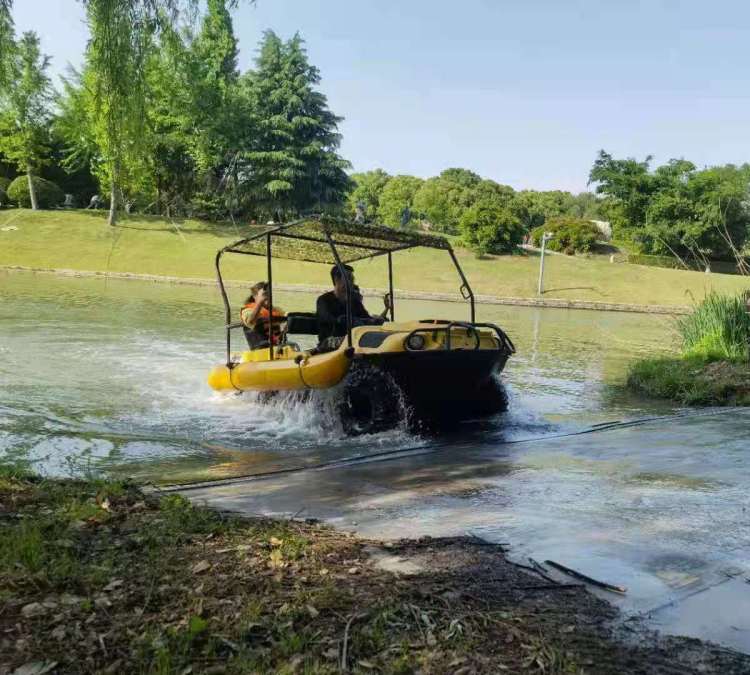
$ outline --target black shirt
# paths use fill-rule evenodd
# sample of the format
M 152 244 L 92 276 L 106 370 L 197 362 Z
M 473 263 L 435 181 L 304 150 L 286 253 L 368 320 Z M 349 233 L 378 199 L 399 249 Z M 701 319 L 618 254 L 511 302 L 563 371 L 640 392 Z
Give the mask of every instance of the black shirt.
M 319 338 L 321 342 L 329 337 L 342 337 L 346 335 L 347 328 L 346 321 L 346 304 L 335 295 L 334 291 L 330 291 L 318 297 L 316 305 L 316 313 L 318 322 Z M 362 325 L 365 320 L 375 320 L 366 310 L 358 293 L 352 293 L 351 305 L 353 325 Z

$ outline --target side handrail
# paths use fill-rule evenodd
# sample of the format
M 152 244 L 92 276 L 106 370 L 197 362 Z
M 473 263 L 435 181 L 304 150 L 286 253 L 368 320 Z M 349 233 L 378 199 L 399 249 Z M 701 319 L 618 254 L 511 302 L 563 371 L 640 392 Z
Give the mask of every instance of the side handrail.
M 511 354 L 516 354 L 516 348 L 513 342 L 507 334 L 500 327 L 495 324 L 486 322 L 481 323 L 475 323 L 474 326 L 480 328 L 489 328 L 494 330 L 501 342 L 509 352 Z
M 446 340 L 445 342 L 446 350 L 450 351 L 451 347 L 451 329 L 454 327 L 466 328 L 468 336 L 473 334 L 475 341 L 474 350 L 479 349 L 481 342 L 481 338 L 478 331 L 476 329 L 474 324 L 463 322 L 451 322 L 445 327 L 446 335 Z

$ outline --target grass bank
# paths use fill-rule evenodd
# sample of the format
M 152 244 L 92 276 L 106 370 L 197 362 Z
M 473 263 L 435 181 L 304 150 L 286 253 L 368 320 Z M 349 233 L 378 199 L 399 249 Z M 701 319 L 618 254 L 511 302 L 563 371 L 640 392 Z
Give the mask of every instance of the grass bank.
M 734 362 L 726 360 L 714 360 L 698 356 L 668 358 L 664 357 L 641 360 L 631 365 L 627 378 L 628 387 L 632 390 L 650 397 L 671 400 L 684 405 L 723 406 L 750 406 L 750 364 Z
M 404 541 L 389 545 L 361 540 L 311 522 L 242 519 L 195 506 L 179 496 L 147 495 L 131 484 L 99 481 L 51 481 L 0 469 L 0 672 L 51 673 L 438 673 L 560 673 L 747 672 L 750 658 L 693 640 L 668 639 L 645 633 L 627 643 L 615 639 L 611 623 L 617 612 L 578 586 L 550 583 L 507 562 L 501 548 L 466 539 Z M 383 560 L 397 561 L 405 573 L 384 570 Z
M 677 320 L 676 327 L 682 339 L 682 352 L 679 356 L 644 359 L 633 364 L 628 373 L 627 384 L 632 390 L 648 396 L 672 400 L 685 405 L 750 405 L 750 314 L 744 297 L 711 293 L 695 306 L 690 314 Z
M 189 220 L 173 222 L 154 217 L 125 217 L 117 227 L 107 227 L 103 213 L 79 210 L 34 212 L 18 209 L 0 211 L 0 265 L 16 265 L 25 267 L 119 272 L 180 277 L 214 279 L 213 260 L 217 249 L 248 232 L 241 226 Z M 552 299 L 663 306 L 683 306 L 713 290 L 732 294 L 750 286 L 750 281 L 742 277 L 656 268 L 609 262 L 597 255 L 589 258 L 554 255 L 547 260 L 545 299 Z M 534 254 L 477 259 L 469 252 L 461 250 L 457 253 L 476 293 L 496 297 L 536 298 L 538 259 Z M 457 276 L 447 256 L 437 251 L 419 249 L 394 255 L 396 285 L 401 290 L 457 294 Z M 275 280 L 279 283 L 325 285 L 329 283 L 327 267 L 290 261 L 276 261 Z M 256 280 L 265 276 L 264 262 L 236 255 L 237 260 L 227 260 L 227 278 L 234 280 Z M 359 284 L 369 288 L 384 288 L 387 279 L 385 260 L 362 261 L 356 265 Z

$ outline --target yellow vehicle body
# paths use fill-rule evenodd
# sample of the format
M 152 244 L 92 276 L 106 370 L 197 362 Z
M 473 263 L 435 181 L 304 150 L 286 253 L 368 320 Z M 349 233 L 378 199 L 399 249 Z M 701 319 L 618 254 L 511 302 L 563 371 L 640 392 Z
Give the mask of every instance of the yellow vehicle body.
M 300 351 L 289 345 L 275 348 L 272 360 L 267 347 L 233 355 L 231 365 L 217 365 L 209 372 L 208 383 L 213 389 L 219 391 L 253 391 L 264 392 L 330 388 L 340 383 L 346 375 L 356 355 L 388 356 L 406 352 L 419 353 L 446 351 L 448 338 L 451 352 L 466 350 L 501 350 L 501 344 L 489 329 L 469 330 L 461 326 L 451 327 L 449 336 L 443 325 L 433 322 L 394 322 L 376 326 L 357 327 L 352 330 L 352 348 L 345 338 L 337 350 L 322 354 Z M 409 350 L 405 339 L 416 330 L 424 340 L 419 350 Z

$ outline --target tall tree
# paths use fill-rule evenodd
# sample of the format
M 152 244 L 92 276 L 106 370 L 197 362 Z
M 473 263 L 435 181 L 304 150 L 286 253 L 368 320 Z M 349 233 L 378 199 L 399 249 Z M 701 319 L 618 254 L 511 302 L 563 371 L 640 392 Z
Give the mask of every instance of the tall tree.
M 0 90 L 7 86 L 9 79 L 9 60 L 14 47 L 14 25 L 11 14 L 12 0 L 0 0 Z
M 390 179 L 382 191 L 380 196 L 378 214 L 380 220 L 386 225 L 392 227 L 399 227 L 408 223 L 411 219 L 410 213 L 414 206 L 414 199 L 424 181 L 420 178 L 408 175 L 397 175 Z
M 243 188 L 257 211 L 262 214 L 285 216 L 342 202 L 351 183 L 345 172 L 350 164 L 337 153 L 341 138 L 337 128 L 342 119 L 329 110 L 326 97 L 315 88 L 320 82 L 320 74 L 317 68 L 309 63 L 302 38 L 297 34 L 285 43 L 274 33 L 270 30 L 264 34 L 255 70 L 246 76 L 245 81 L 249 101 L 255 113 L 256 119 L 253 149 L 244 153 Z
M 226 162 L 226 156 L 233 148 L 236 153 L 238 141 L 245 134 L 250 122 L 246 114 L 247 104 L 239 95 L 238 81 L 239 73 L 237 64 L 238 50 L 231 17 L 225 0 L 208 0 L 200 31 L 192 42 L 187 54 L 189 61 L 187 69 L 188 80 L 181 84 L 191 93 L 190 118 L 187 122 L 191 132 L 193 157 L 202 170 Z M 243 123 L 237 120 L 244 115 Z
M 94 131 L 102 157 L 101 174 L 110 189 L 110 205 L 109 224 L 115 224 L 122 185 L 137 178 L 136 171 L 143 166 L 144 154 L 143 142 L 144 134 L 147 61 L 153 39 L 160 29 L 174 25 L 183 8 L 196 8 L 199 0 L 80 0 L 85 8 L 90 37 L 86 53 L 86 69 L 90 71 L 93 94 L 93 113 Z M 236 0 L 231 0 L 230 5 L 236 4 Z
M 728 259 L 741 258 L 740 254 L 748 237 L 750 225 L 750 209 L 748 205 L 748 182 L 750 178 L 749 168 L 730 165 L 714 167 L 696 172 L 694 165 L 683 160 L 672 160 L 668 166 L 658 168 L 655 174 L 666 182 L 650 201 L 641 239 L 651 253 L 691 258 L 702 265 L 708 265 L 711 258 Z
M 378 211 L 380 196 L 385 186 L 392 177 L 380 168 L 372 171 L 352 174 L 351 177 L 353 184 L 353 188 L 347 199 L 350 211 L 354 214 L 361 204 L 364 208 L 364 217 L 369 220 L 375 218 Z
M 445 170 L 438 176 L 427 179 L 422 185 L 414 197 L 414 209 L 421 215 L 427 218 L 436 229 L 455 234 L 462 214 L 475 200 L 473 192 L 482 181 L 481 177 L 475 173 L 461 168 L 450 168 Z
M 62 167 L 69 172 L 87 169 L 95 175 L 99 174 L 98 168 L 100 161 L 99 152 L 93 130 L 93 104 L 90 71 L 79 72 L 71 66 L 65 76 L 61 77 L 62 90 L 56 100 L 57 113 L 53 125 L 54 134 L 63 144 L 63 154 Z
M 595 193 L 605 195 L 609 200 L 608 216 L 612 223 L 613 231 L 620 235 L 631 237 L 644 225 L 648 206 L 651 197 L 659 187 L 659 183 L 650 172 L 651 155 L 641 162 L 632 158 L 616 159 L 610 154 L 601 149 L 589 175 L 589 182 L 596 184 Z
M 26 32 L 15 45 L 10 60 L 8 85 L 0 93 L 0 152 L 20 170 L 27 174 L 30 198 L 32 209 L 38 209 L 38 204 L 34 176 L 35 172 L 45 160 L 48 153 L 48 130 L 53 92 L 50 80 L 46 72 L 51 59 L 41 53 L 39 37 L 33 32 Z

